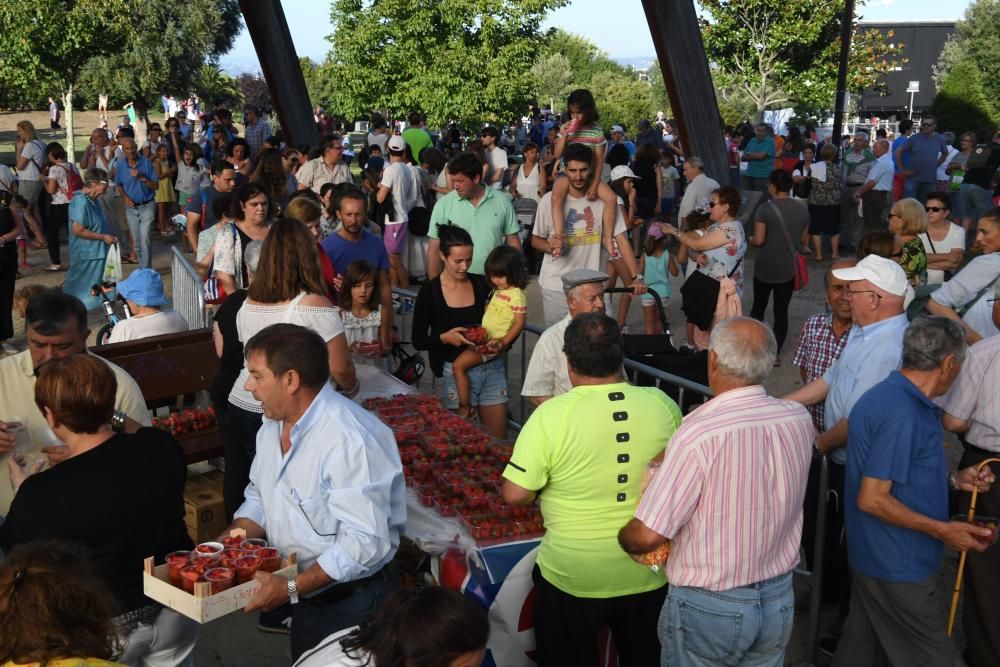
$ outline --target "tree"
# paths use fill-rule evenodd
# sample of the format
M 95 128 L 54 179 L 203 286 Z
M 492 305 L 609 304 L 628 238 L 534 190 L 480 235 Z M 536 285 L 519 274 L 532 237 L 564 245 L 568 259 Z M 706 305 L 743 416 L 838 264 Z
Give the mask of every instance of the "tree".
M 572 73 L 571 88 L 585 88 L 598 72 L 609 71 L 620 74 L 629 74 L 630 70 L 612 60 L 607 54 L 586 38 L 563 30 L 558 29 L 547 36 L 543 50 L 542 57 L 557 54 L 564 56 L 568 61 L 570 69 Z
M 130 4 L 132 33 L 126 44 L 114 49 L 99 49 L 100 55 L 92 59 L 86 68 L 85 77 L 90 85 L 110 94 L 114 98 L 134 102 L 138 114 L 146 120 L 149 104 L 157 100 L 161 94 L 187 95 L 193 88 L 204 64 L 215 64 L 219 56 L 228 52 L 241 28 L 241 15 L 238 0 L 186 0 L 182 4 L 171 0 L 145 0 Z
M 662 72 L 658 61 L 654 61 L 651 65 L 648 71 L 648 76 L 651 89 L 651 93 L 652 103 L 656 111 L 662 111 L 667 118 L 672 117 L 671 106 Z
M 5 0 L 0 6 L 0 78 L 10 90 L 38 95 L 37 87 L 41 81 L 57 88 L 52 92 L 60 96 L 64 104 L 67 142 L 66 149 L 70 160 L 75 161 L 73 110 L 74 93 L 84 67 L 97 51 L 116 48 L 128 33 L 129 5 L 123 0 L 79 0 L 69 3 L 59 0 Z
M 238 84 L 241 91 L 241 95 L 246 106 L 252 106 L 261 109 L 264 114 L 270 114 L 273 110 L 274 106 L 266 80 L 262 76 L 248 73 L 242 73 L 237 79 Z
M 1000 61 L 997 57 L 997 46 L 1000 42 L 1000 3 L 995 0 L 975 0 L 966 10 L 963 19 L 956 23 L 955 32 L 946 43 L 935 69 L 935 81 L 940 86 L 951 68 L 966 60 L 971 61 L 979 71 L 984 87 L 985 95 L 995 118 L 1000 109 Z
M 485 121 L 502 121 L 523 113 L 531 100 L 531 68 L 538 57 L 538 45 L 542 39 L 539 25 L 549 10 L 564 4 L 569 0 L 347 0 L 333 0 L 331 15 L 334 33 L 328 38 L 332 45 L 324 73 L 327 83 L 321 96 L 330 100 L 332 111 L 349 119 L 366 118 L 372 109 L 383 108 L 398 116 L 414 109 L 424 112 L 432 125 L 442 125 L 453 119 L 472 125 Z
M 557 100 L 563 101 L 570 90 L 573 75 L 569 60 L 563 55 L 559 53 L 552 53 L 543 57 L 532 66 L 531 71 L 533 82 L 532 90 L 540 105 L 547 103 L 554 107 Z
M 243 93 L 238 81 L 215 64 L 207 63 L 200 67 L 193 81 L 193 88 L 200 98 L 207 103 L 211 103 L 217 100 L 221 100 L 226 104 L 232 106 L 242 105 Z
M 606 130 L 615 124 L 620 124 L 633 131 L 643 119 L 649 120 L 655 117 L 656 108 L 654 108 L 650 83 L 640 80 L 633 74 L 624 75 L 606 70 L 596 72 L 588 83 L 588 87 L 593 93 L 600 116 L 599 124 Z
M 316 63 L 307 57 L 300 57 L 300 65 L 312 105 L 319 105 L 325 107 L 329 106 L 330 101 L 324 97 L 325 81 L 323 77 L 324 65 Z
M 765 109 L 791 106 L 832 109 L 836 82 L 837 53 L 845 0 L 702 0 L 701 5 L 709 16 L 702 20 L 703 38 L 709 59 L 716 67 L 713 73 L 722 98 L 735 105 L 738 98 L 744 96 L 753 102 L 756 120 L 762 118 Z M 849 88 L 856 92 L 875 86 L 882 76 L 900 63 L 901 45 L 890 46 L 878 31 L 866 31 L 857 35 L 852 47 L 849 74 Z
M 937 119 L 939 128 L 958 134 L 965 131 L 984 132 L 989 135 L 999 119 L 995 116 L 985 92 L 981 75 L 977 65 L 970 56 L 952 65 L 942 79 L 931 106 L 931 114 Z

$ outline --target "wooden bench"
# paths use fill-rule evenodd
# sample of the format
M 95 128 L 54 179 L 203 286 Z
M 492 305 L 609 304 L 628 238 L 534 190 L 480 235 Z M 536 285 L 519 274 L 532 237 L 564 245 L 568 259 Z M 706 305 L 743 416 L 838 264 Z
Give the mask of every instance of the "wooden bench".
M 148 407 L 152 409 L 175 404 L 178 396 L 209 389 L 219 369 L 219 362 L 213 342 L 211 329 L 205 328 L 187 332 L 162 335 L 90 348 L 91 352 L 119 366 L 135 379 L 141 390 Z M 177 435 L 188 464 L 223 455 L 222 441 L 215 425 L 208 428 Z

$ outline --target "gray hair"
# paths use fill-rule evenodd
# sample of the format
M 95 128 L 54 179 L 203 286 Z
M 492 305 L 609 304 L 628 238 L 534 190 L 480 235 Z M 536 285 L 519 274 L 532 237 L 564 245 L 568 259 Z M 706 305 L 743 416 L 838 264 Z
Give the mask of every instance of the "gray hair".
M 943 133 L 942 132 L 942 136 L 949 145 L 953 144 L 955 142 L 956 136 L 952 131 L 947 131 Z
M 854 134 L 854 138 L 861 137 L 866 141 L 870 141 L 870 134 L 863 130 L 857 130 Z
M 257 271 L 262 248 L 263 244 L 263 240 L 254 240 L 247 244 L 243 254 L 243 261 L 249 272 L 255 274 Z
M 87 168 L 82 175 L 82 180 L 85 185 L 90 185 L 96 183 L 108 183 L 108 175 L 105 170 L 97 168 Z
M 930 371 L 939 367 L 947 356 L 954 356 L 960 361 L 964 360 L 967 348 L 963 328 L 952 319 L 938 316 L 923 316 L 916 319 L 909 325 L 904 334 L 903 343 L 902 368 L 920 371 Z
M 768 375 L 773 367 L 777 352 L 777 343 L 772 331 L 756 320 L 746 317 L 732 317 L 721 322 L 712 328 L 709 347 L 716 355 L 720 368 L 729 376 L 743 380 L 752 385 L 761 383 Z M 759 336 L 747 336 L 745 331 L 740 331 L 741 327 L 735 326 L 743 323 L 752 324 L 764 333 Z
M 704 162 L 700 157 L 696 156 L 692 156 L 687 158 L 686 162 L 690 165 L 699 169 L 700 170 L 704 171 Z

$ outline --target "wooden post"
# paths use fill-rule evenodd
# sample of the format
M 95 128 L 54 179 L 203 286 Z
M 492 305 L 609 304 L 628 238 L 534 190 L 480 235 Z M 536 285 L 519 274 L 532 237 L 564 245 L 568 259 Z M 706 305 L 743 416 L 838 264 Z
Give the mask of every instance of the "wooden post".
M 699 157 L 703 160 L 705 173 L 722 184 L 729 184 L 729 169 L 721 120 L 695 9 L 692 0 L 643 0 L 642 2 L 673 113 L 678 122 L 677 128 L 685 155 Z
M 854 16 L 855 4 L 854 0 L 846 0 L 842 20 L 841 42 L 840 46 L 833 126 L 831 141 L 837 146 L 841 146 L 841 138 L 844 119 L 847 113 L 847 72 L 854 26 Z M 871 141 L 874 143 L 874 134 Z
M 312 107 L 300 65 L 281 5 L 280 0 L 239 0 L 247 28 L 252 40 L 284 134 L 285 143 L 292 146 L 302 144 L 317 145 L 320 139 L 318 129 L 312 115 Z

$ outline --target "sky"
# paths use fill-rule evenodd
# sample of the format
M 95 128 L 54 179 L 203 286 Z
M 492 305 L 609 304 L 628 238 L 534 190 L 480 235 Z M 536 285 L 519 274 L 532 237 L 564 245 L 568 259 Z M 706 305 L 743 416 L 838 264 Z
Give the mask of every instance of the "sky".
M 572 0 L 569 4 L 551 13 L 543 27 L 557 27 L 588 38 L 615 59 L 624 60 L 652 58 L 655 54 L 640 0 L 629 0 L 613 3 L 614 15 L 605 19 L 601 16 L 608 13 L 609 0 Z M 332 32 L 329 20 L 330 3 L 325 0 L 282 0 L 282 5 L 298 55 L 322 62 L 331 46 L 325 37 Z M 956 20 L 961 17 L 972 0 L 953 0 L 949 3 L 938 0 L 870 0 L 856 11 L 866 21 Z M 259 64 L 248 33 L 244 30 L 238 38 L 232 51 L 221 59 L 222 67 L 234 75 L 243 71 L 259 71 Z

